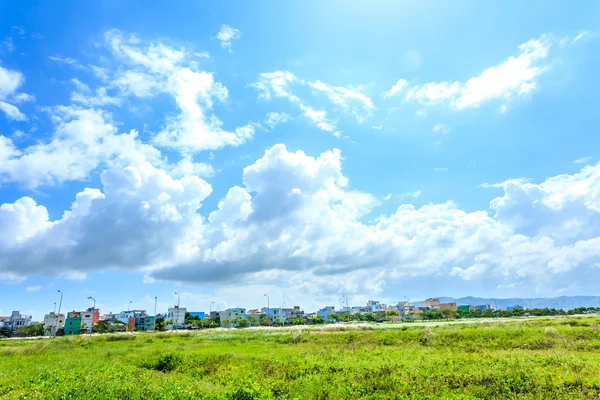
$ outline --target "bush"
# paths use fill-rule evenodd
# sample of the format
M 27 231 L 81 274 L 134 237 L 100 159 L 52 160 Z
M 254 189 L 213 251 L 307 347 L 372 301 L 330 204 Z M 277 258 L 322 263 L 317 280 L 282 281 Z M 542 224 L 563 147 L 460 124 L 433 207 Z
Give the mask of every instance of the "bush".
M 176 369 L 180 365 L 182 364 L 183 360 L 181 356 L 177 354 L 173 353 L 169 353 L 160 357 L 159 358 L 154 365 L 153 369 L 162 372 L 170 372 Z

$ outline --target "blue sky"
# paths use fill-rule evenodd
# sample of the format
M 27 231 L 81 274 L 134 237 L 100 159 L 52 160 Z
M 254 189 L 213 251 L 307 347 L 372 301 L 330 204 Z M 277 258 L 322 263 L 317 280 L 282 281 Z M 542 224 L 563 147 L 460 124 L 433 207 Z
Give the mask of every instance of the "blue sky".
M 159 310 L 176 301 L 174 292 L 182 293 L 181 303 L 194 310 L 240 306 L 260 308 L 268 292 L 273 303 L 298 304 L 308 309 L 340 303 L 343 294 L 358 305 L 373 297 L 390 303 L 410 297 L 481 295 L 500 297 L 593 294 L 600 277 L 600 178 L 598 122 L 600 75 L 600 5 L 596 2 L 506 2 L 492 6 L 484 2 L 262 2 L 259 7 L 241 2 L 99 2 L 0 5 L 0 316 L 17 308 L 40 319 L 58 301 L 57 288 L 64 292 L 63 310 L 83 308 L 92 294 L 104 311 L 119 311 L 131 301 L 136 308 L 153 309 L 154 295 L 159 297 Z

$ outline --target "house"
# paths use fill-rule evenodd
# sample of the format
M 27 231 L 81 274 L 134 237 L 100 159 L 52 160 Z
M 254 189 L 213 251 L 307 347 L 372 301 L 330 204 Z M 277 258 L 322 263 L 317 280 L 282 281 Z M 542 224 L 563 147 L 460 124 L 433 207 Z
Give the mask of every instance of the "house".
M 449 311 L 456 311 L 457 309 L 457 304 L 454 302 L 450 302 L 448 303 L 441 303 L 439 306 L 439 310 L 442 311 L 448 310 Z
M 54 335 L 59 328 L 64 327 L 65 321 L 65 314 L 58 314 L 54 312 L 50 312 L 50 313 L 45 315 L 43 325 L 44 323 L 44 333 L 50 335 Z
M 174 325 L 177 326 L 182 326 L 185 322 L 185 315 L 187 311 L 188 310 L 184 307 L 175 306 L 168 308 L 167 320 L 171 320 L 174 321 Z
M 515 306 L 508 306 L 507 305 L 506 310 L 510 311 L 517 310 L 523 310 L 523 306 L 517 305 L 513 305 Z
M 72 312 L 67 313 L 67 317 L 65 321 L 64 330 L 64 336 L 75 335 L 79 335 L 81 331 L 82 318 L 81 317 L 81 312 L 72 311 Z
M 0 327 L 6 327 L 14 331 L 21 327 L 31 325 L 32 316 L 23 315 L 18 311 L 13 311 L 11 315 L 6 317 L 0 317 Z
M 460 305 L 456 308 L 460 311 L 469 311 L 471 310 L 471 306 L 469 305 Z
M 241 319 L 247 321 L 247 314 L 245 308 L 232 308 L 224 311 L 220 313 L 220 321 L 221 327 L 226 327 L 235 326 L 237 321 Z
M 286 317 L 283 312 L 281 308 L 270 308 L 262 307 L 261 311 L 272 323 L 276 318 L 280 321 L 285 321 Z
M 324 319 L 329 319 L 329 317 L 333 314 L 335 314 L 335 307 L 333 306 L 327 306 L 317 311 L 317 316 L 318 316 Z
M 387 306 L 387 305 L 374 300 L 368 300 L 367 305 L 367 307 L 370 307 L 372 312 L 374 313 L 379 312 L 383 312 Z
M 491 306 L 488 304 L 484 304 L 486 305 L 477 305 L 472 308 L 473 309 L 475 309 L 483 311 L 491 309 Z
M 439 298 L 429 298 L 425 300 L 424 300 L 422 304 L 422 307 L 429 309 L 435 310 L 439 310 L 440 308 L 440 302 Z
M 99 320 L 100 315 L 99 313 L 99 309 L 92 308 L 88 308 L 83 312 L 81 312 L 81 323 L 82 329 L 86 330 L 91 333 L 93 327 Z

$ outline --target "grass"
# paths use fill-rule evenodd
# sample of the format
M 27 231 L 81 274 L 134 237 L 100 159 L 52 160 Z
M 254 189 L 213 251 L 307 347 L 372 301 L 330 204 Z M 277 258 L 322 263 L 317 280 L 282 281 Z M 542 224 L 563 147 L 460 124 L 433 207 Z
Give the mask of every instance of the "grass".
M 0 341 L 0 399 L 198 399 L 388 399 L 491 399 L 508 398 L 531 399 L 596 399 L 600 397 L 600 317 L 591 317 L 567 317 L 470 324 L 457 323 L 419 326 L 396 324 L 383 326 L 363 325 L 230 330 L 173 333 L 68 337 L 31 341 Z

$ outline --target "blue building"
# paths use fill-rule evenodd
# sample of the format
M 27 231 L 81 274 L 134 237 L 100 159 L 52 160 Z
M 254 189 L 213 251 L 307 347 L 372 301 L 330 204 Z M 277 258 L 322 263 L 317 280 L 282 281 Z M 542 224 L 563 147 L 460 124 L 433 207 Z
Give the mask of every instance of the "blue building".
M 190 315 L 193 317 L 197 317 L 201 320 L 204 320 L 205 316 L 205 312 L 190 312 Z

